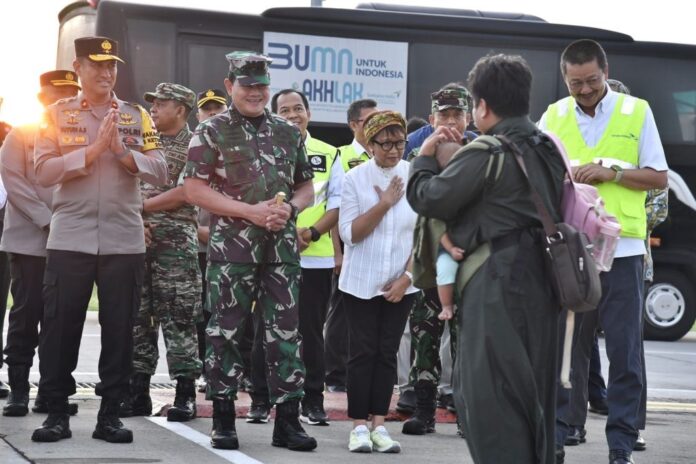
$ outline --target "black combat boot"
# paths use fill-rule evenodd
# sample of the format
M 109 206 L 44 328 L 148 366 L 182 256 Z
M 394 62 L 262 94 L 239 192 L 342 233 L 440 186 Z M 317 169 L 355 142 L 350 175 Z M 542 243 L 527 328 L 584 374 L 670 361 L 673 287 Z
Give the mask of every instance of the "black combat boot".
M 239 444 L 236 430 L 235 421 L 236 415 L 234 401 L 230 399 L 223 399 L 213 398 L 213 425 L 211 433 L 211 443 L 212 447 L 222 449 L 235 450 L 239 448 Z
M 72 434 L 69 425 L 68 403 L 67 398 L 46 398 L 46 403 L 48 407 L 48 416 L 41 427 L 34 431 L 32 437 L 32 441 L 43 442 L 55 442 L 65 438 L 71 438 Z
M 178 377 L 177 380 L 176 394 L 173 406 L 167 411 L 167 421 L 181 422 L 190 421 L 196 417 L 196 401 L 195 382 L 193 379 L 189 379 Z
M 28 415 L 29 392 L 30 387 L 28 379 L 29 377 L 29 366 L 24 365 L 8 366 L 8 371 L 9 383 L 11 390 L 6 404 L 3 408 L 3 416 L 17 417 Z
M 9 396 L 10 392 L 10 387 L 2 381 L 0 379 L 0 398 L 5 398 Z
M 150 395 L 150 375 L 142 373 L 135 373 L 132 378 L 130 384 L 130 391 L 128 396 L 120 403 L 119 417 L 148 416 L 152 414 L 152 403 Z
M 276 414 L 273 433 L 272 445 L 279 447 L 286 447 L 291 450 L 298 451 L 309 451 L 316 448 L 317 444 L 315 439 L 307 435 L 300 423 L 299 418 L 299 400 L 291 400 L 276 405 Z
M 97 419 L 97 424 L 91 438 L 104 440 L 110 443 L 131 443 L 133 440 L 133 435 L 131 430 L 125 428 L 123 424 L 119 419 L 120 400 L 116 398 L 109 398 L 103 397 L 101 401 Z
M 37 393 L 32 410 L 32 412 L 37 413 L 41 413 L 45 414 L 48 413 L 48 406 L 46 401 L 42 398 L 40 394 Z M 75 416 L 78 412 L 78 403 L 69 403 L 68 411 L 70 416 Z
M 404 422 L 402 433 L 412 435 L 422 435 L 435 432 L 435 428 L 436 386 L 426 381 L 418 381 L 414 387 L 417 397 L 417 406 L 413 416 Z

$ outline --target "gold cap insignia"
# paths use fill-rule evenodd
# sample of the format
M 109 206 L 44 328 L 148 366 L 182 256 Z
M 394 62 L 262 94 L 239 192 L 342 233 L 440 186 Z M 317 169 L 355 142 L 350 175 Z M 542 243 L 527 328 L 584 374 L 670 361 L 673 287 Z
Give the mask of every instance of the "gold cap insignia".
M 112 48 L 112 47 L 111 43 L 107 40 L 104 40 L 101 45 L 102 49 L 104 53 L 110 53 Z
M 73 73 L 69 72 L 65 74 L 65 79 L 69 81 L 75 81 Z
M 211 97 L 215 95 L 214 91 L 212 90 L 208 90 L 206 93 L 206 97 Z

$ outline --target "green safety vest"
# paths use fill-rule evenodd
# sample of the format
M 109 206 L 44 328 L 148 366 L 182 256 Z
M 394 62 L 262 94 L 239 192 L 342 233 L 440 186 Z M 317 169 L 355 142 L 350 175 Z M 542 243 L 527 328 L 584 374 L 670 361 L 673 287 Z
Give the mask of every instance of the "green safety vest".
M 358 154 L 355 150 L 352 144 L 348 144 L 339 148 L 342 166 L 345 172 L 347 172 L 354 167 L 370 159 L 370 156 L 366 153 Z
M 639 165 L 639 141 L 648 106 L 646 101 L 628 95 L 620 94 L 606 129 L 596 146 L 591 148 L 586 145 L 579 128 L 575 115 L 576 101 L 570 96 L 549 106 L 546 115 L 546 128 L 555 134 L 562 140 L 571 161 L 576 161 L 583 164 L 602 161 L 602 165 L 608 167 L 617 165 L 624 169 L 637 169 Z M 596 185 L 605 204 L 607 211 L 618 218 L 622 228 L 621 237 L 646 239 L 646 215 L 645 204 L 646 192 L 631 189 L 610 181 Z
M 314 225 L 326 212 L 329 179 L 332 167 L 337 157 L 337 149 L 330 145 L 315 138 L 309 137 L 305 144 L 308 160 L 313 169 L 314 175 L 313 181 L 314 193 L 314 202 L 299 214 L 296 224 L 297 228 L 307 228 Z M 328 232 L 321 235 L 319 240 L 311 243 L 301 254 L 303 256 L 330 257 L 334 256 L 333 242 Z

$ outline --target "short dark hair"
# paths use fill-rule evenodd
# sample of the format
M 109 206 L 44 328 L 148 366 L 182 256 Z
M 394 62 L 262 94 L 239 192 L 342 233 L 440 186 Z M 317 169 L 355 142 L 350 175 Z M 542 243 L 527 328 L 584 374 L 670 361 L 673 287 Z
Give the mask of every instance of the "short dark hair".
M 348 123 L 358 120 L 363 109 L 369 109 L 377 107 L 377 102 L 372 99 L 361 99 L 355 101 L 351 103 L 347 111 L 347 119 Z
M 468 85 L 472 95 L 475 107 L 481 99 L 485 99 L 487 105 L 497 116 L 504 118 L 522 116 L 529 114 L 532 74 L 528 64 L 521 56 L 498 54 L 483 57 L 475 64 L 468 76 Z
M 411 117 L 407 122 L 407 124 L 406 129 L 409 134 L 427 125 L 428 125 L 428 123 L 425 119 L 418 117 Z
M 291 88 L 287 88 L 289 89 L 284 89 L 274 94 L 271 100 L 271 106 L 272 112 L 276 113 L 278 108 L 277 107 L 277 102 L 280 96 L 285 95 L 292 93 L 296 93 L 301 97 L 305 110 L 309 110 L 309 103 L 307 98 L 305 94 L 301 91 Z
M 173 99 L 172 100 L 177 107 L 183 107 L 184 109 L 184 119 L 188 119 L 189 116 L 192 110 L 192 108 L 190 108 L 185 104 L 179 100 Z
M 566 64 L 581 65 L 596 60 L 598 65 L 602 71 L 606 71 L 607 67 L 607 60 L 606 53 L 598 42 L 588 39 L 581 39 L 573 42 L 565 48 L 561 55 L 560 66 L 563 77 L 566 73 Z

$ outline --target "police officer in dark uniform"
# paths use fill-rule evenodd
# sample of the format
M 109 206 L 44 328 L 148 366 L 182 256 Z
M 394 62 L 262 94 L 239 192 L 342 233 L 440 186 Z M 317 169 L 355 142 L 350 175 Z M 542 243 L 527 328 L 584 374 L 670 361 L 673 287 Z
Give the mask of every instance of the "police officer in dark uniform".
M 118 42 L 104 37 L 86 37 L 75 40 L 76 60 L 72 63 L 83 88 L 76 97 L 62 100 L 48 107 L 36 138 L 35 169 L 38 182 L 43 186 L 57 186 L 53 199 L 53 211 L 47 245 L 47 259 L 44 277 L 44 313 L 39 351 L 41 376 L 39 392 L 47 401 L 49 415 L 42 427 L 36 429 L 32 437 L 34 441 L 49 442 L 71 437 L 67 398 L 75 392 L 75 381 L 71 374 L 77 364 L 81 336 L 88 304 L 95 282 L 98 289 L 101 338 L 104 348 L 100 353 L 99 368 L 100 381 L 94 390 L 102 399 L 93 438 L 119 443 L 132 442 L 132 432 L 124 428 L 118 417 L 120 401 L 128 392 L 133 355 L 133 321 L 138 309 L 143 281 L 145 248 L 140 180 L 159 186 L 167 182 L 167 166 L 156 131 L 146 110 L 139 106 L 119 100 L 113 92 L 117 74 Z

